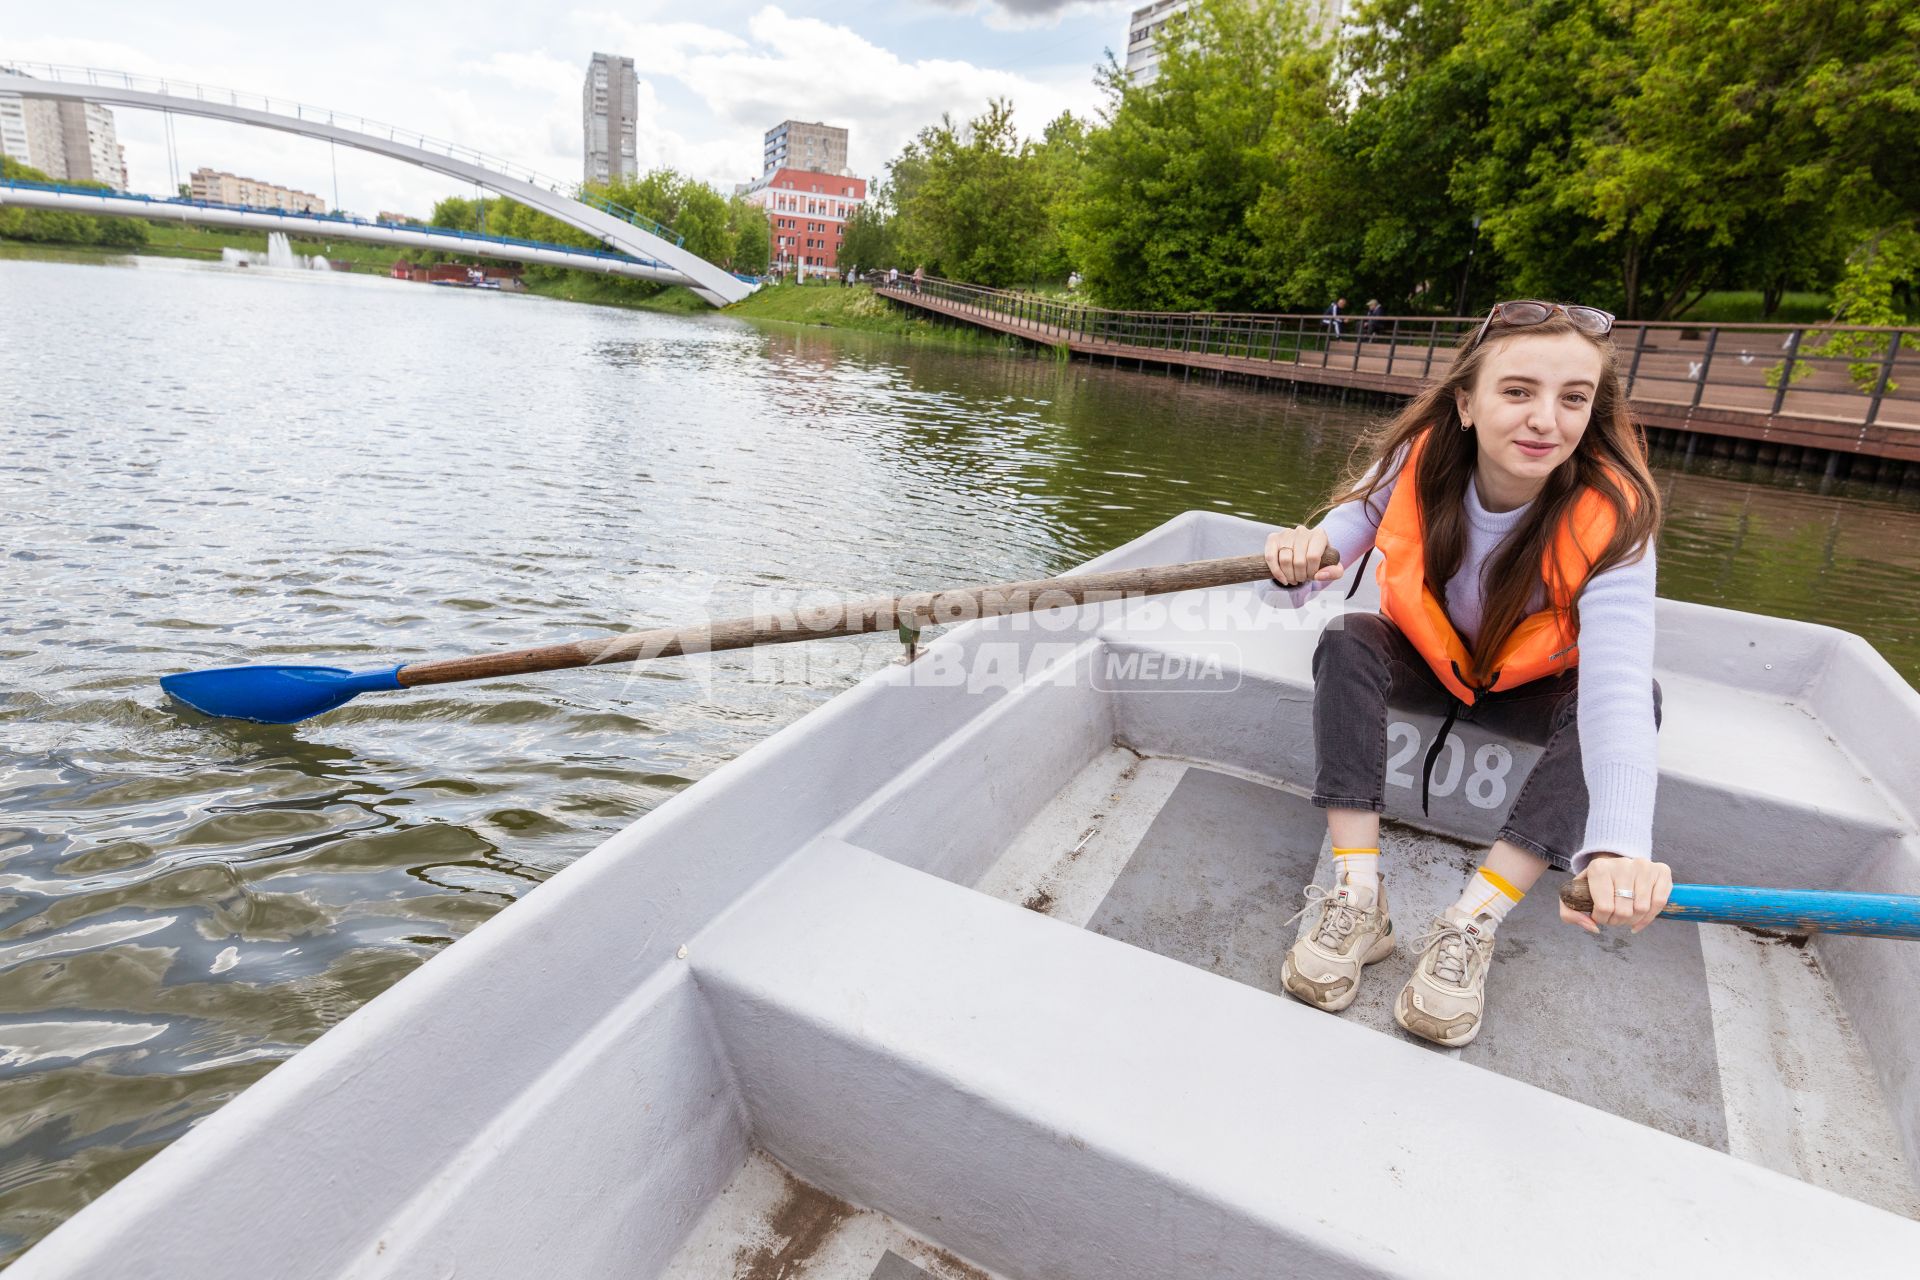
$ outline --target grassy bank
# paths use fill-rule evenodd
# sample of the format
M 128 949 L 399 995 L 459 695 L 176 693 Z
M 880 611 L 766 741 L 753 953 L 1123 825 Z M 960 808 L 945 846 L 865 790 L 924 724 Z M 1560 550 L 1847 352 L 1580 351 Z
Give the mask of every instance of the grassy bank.
M 1011 340 L 968 326 L 944 323 L 887 302 L 864 285 L 848 287 L 833 284 L 769 285 L 725 309 L 726 314 L 754 321 L 833 328 L 966 345 L 998 347 L 1008 345 Z
M 1702 323 L 1740 324 L 1746 323 L 1793 324 L 1821 324 L 1831 320 L 1831 297 L 1825 292 L 1787 292 L 1773 316 L 1762 320 L 1763 295 L 1758 291 L 1709 292 L 1697 303 L 1677 318 Z

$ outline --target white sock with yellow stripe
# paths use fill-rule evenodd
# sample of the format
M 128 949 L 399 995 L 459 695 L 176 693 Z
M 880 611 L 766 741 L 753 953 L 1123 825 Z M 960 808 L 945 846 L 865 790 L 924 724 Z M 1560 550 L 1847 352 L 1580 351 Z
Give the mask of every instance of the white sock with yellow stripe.
M 1346 848 L 1335 846 L 1333 850 L 1336 890 L 1344 876 L 1357 886 L 1363 885 L 1377 890 L 1379 881 L 1379 847 L 1358 848 Z
M 1524 894 L 1505 878 L 1482 865 L 1468 883 L 1454 909 L 1470 918 L 1483 915 L 1490 917 L 1497 926 Z

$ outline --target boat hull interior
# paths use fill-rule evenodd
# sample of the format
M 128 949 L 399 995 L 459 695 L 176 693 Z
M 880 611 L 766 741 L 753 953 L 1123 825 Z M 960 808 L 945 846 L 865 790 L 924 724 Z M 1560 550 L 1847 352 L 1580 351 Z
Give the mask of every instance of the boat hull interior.
M 1401 945 L 1343 1015 L 1328 1015 L 1281 995 L 1277 975 L 1307 883 L 1330 883 L 1324 814 L 1311 804 L 1311 656 L 1319 631 L 1376 599 L 1370 582 L 1290 612 L 1252 585 L 960 626 L 831 701 L 613 838 L 357 1012 L 56 1231 L 15 1265 L 18 1277 L 255 1276 L 1009 1277 L 1026 1279 L 1457 1275 L 1459 1222 L 1496 1217 L 1502 1246 L 1472 1264 L 1484 1275 L 1620 1275 L 1623 1261 L 1591 1243 L 1596 1211 L 1658 1246 L 1662 1273 L 1775 1274 L 1799 1266 L 1893 1275 L 1920 1250 L 1920 945 L 1834 935 L 1797 938 L 1669 921 L 1595 938 L 1557 920 L 1552 870 L 1502 926 L 1483 1032 L 1463 1050 L 1445 1050 L 1402 1033 L 1388 1013 L 1427 921 L 1458 894 L 1539 749 L 1461 724 L 1423 816 L 1413 775 L 1438 720 L 1397 715 L 1382 861 Z M 1682 881 L 1919 894 L 1920 698 L 1863 640 L 1827 628 L 1662 601 L 1656 672 L 1665 692 L 1656 848 Z M 1248 554 L 1265 527 L 1192 512 L 1090 564 L 1100 569 Z

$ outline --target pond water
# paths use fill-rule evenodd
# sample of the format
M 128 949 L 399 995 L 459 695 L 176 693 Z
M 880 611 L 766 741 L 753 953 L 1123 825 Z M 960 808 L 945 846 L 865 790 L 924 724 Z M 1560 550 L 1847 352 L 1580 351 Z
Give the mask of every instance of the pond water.
M 327 1027 L 617 829 L 891 658 L 898 644 L 878 636 L 610 672 L 572 672 L 371 697 L 297 728 L 210 721 L 166 703 L 155 677 L 173 670 L 276 659 L 375 667 L 741 613 L 774 592 L 877 592 L 1053 575 L 1192 507 L 1297 521 L 1323 497 L 1361 427 L 1385 409 L 953 346 L 606 309 L 320 272 L 281 272 L 167 260 L 59 261 L 0 257 L 0 987 L 0 1263 L 18 1252 Z M 1808 478 L 1755 480 L 1725 463 L 1663 464 L 1662 594 L 1836 624 L 1866 635 L 1911 681 L 1920 677 L 1920 495 Z

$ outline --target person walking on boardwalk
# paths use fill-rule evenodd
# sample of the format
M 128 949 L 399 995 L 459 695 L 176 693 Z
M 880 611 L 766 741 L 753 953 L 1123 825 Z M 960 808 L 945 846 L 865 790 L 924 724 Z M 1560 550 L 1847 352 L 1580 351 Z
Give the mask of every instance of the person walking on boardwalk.
M 1326 810 L 1335 866 L 1333 886 L 1308 885 L 1301 915 L 1314 914 L 1282 961 L 1282 987 L 1317 1008 L 1339 1012 L 1356 999 L 1365 966 L 1387 958 L 1397 945 L 1378 844 L 1387 770 L 1387 707 L 1446 716 L 1420 777 L 1425 812 L 1434 764 L 1458 715 L 1496 733 L 1544 745 L 1489 851 L 1460 894 L 1413 944 L 1417 964 L 1393 1006 L 1400 1027 L 1443 1046 L 1465 1045 L 1484 1025 L 1486 980 L 1500 923 L 1550 865 L 1589 880 L 1595 906 L 1589 916 L 1560 906 L 1560 918 L 1596 934 L 1604 924 L 1644 928 L 1667 902 L 1673 877 L 1650 849 L 1661 691 L 1652 674 L 1659 496 L 1628 414 L 1607 312 L 1577 305 L 1524 301 L 1497 304 L 1442 377 L 1362 444 L 1359 464 L 1321 508 L 1323 523 L 1273 532 L 1265 554 L 1284 603 L 1296 608 L 1329 583 L 1379 550 L 1380 612 L 1342 612 L 1321 632 L 1313 660 L 1316 779 L 1311 802 Z M 1329 546 L 1340 562 L 1316 570 Z
M 1366 339 L 1377 335 L 1382 324 L 1383 308 L 1377 299 L 1369 299 L 1365 306 L 1364 317 L 1361 323 L 1361 338 Z
M 922 287 L 924 282 L 924 266 L 916 266 L 912 276 L 912 289 L 913 293 L 918 294 L 922 291 Z
M 1343 296 L 1337 298 L 1326 310 L 1323 314 L 1323 326 L 1329 328 L 1331 338 L 1338 339 L 1341 335 L 1341 318 L 1345 313 L 1347 301 Z

